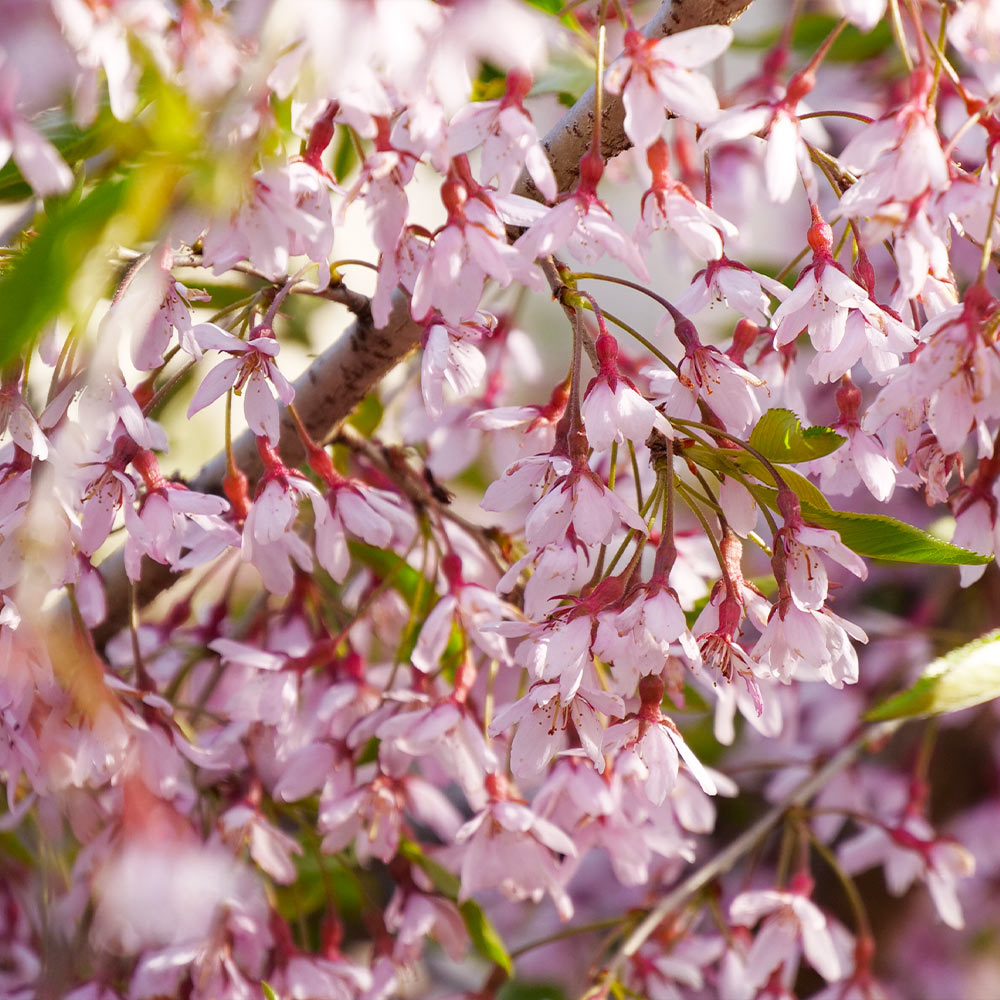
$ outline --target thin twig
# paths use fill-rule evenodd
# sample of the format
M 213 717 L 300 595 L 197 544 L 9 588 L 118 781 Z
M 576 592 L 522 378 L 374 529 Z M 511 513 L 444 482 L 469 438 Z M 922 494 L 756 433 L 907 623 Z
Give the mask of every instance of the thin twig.
M 805 803 L 832 778 L 851 765 L 866 744 L 888 738 L 901 724 L 903 720 L 892 720 L 867 727 L 823 766 L 749 827 L 718 854 L 686 878 L 660 901 L 621 943 L 602 976 L 605 987 L 614 981 L 623 963 L 633 956 L 670 914 L 681 907 L 687 899 L 731 868 L 743 855 L 752 850 L 782 819 L 790 809 Z

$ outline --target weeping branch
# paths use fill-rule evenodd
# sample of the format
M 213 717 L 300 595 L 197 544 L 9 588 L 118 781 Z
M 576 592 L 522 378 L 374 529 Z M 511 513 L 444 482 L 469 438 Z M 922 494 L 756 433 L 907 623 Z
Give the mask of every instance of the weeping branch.
M 424 328 L 410 317 L 408 296 L 397 289 L 389 319 L 384 327 L 375 327 L 368 309 L 355 308 L 356 319 L 295 383 L 295 406 L 313 440 L 326 440 L 385 375 L 417 347 Z M 594 126 L 595 93 L 593 85 L 542 140 L 561 192 L 569 190 L 577 181 L 580 158 L 586 153 Z M 650 38 L 663 37 L 698 26 L 732 23 L 753 0 L 666 0 L 643 31 Z M 123 551 L 117 551 L 99 566 L 107 594 L 107 616 L 93 634 L 98 647 L 128 622 L 130 587 L 124 571 Z M 602 113 L 602 155 L 609 160 L 632 145 L 623 131 L 624 109 L 619 95 L 605 95 Z M 142 607 L 174 583 L 175 575 L 166 566 L 144 559 L 142 575 L 135 588 L 135 602 Z M 206 463 L 191 484 L 192 488 L 207 493 L 220 493 L 227 463 L 224 451 Z M 253 483 L 262 471 L 253 434 L 247 431 L 233 443 L 238 465 Z M 279 451 L 288 465 L 297 465 L 305 457 L 291 417 L 283 413 Z M 525 171 L 514 191 L 541 199 Z

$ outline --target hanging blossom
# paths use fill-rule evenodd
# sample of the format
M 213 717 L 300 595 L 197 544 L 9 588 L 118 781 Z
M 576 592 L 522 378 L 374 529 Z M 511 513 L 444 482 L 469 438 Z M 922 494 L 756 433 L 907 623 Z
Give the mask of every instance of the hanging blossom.
M 557 186 L 550 162 L 539 140 L 533 123 L 523 104 L 531 88 L 531 76 L 516 68 L 508 73 L 505 96 L 501 100 L 476 102 L 462 107 L 452 119 L 448 131 L 449 152 L 454 156 L 480 148 L 480 176 L 485 184 L 496 179 L 498 195 L 509 195 L 523 170 L 527 170 L 539 192 L 550 202 L 556 198 Z
M 687 250 L 699 259 L 707 261 L 721 257 L 723 253 L 723 236 L 731 238 L 738 236 L 738 230 L 732 223 L 695 198 L 687 186 L 671 177 L 669 169 L 669 150 L 666 141 L 658 137 L 646 151 L 647 162 L 652 174 L 652 186 L 642 195 L 640 218 L 633 235 L 636 245 L 645 253 L 649 252 L 652 232 L 663 229 L 674 233 Z
M 917 879 L 925 881 L 941 921 L 956 930 L 964 927 L 964 919 L 957 892 L 957 879 L 970 877 L 975 872 L 975 860 L 970 852 L 952 839 L 937 836 L 930 825 L 915 808 L 910 808 L 901 820 L 894 824 L 872 825 L 837 848 L 838 859 L 848 874 L 853 874 L 877 865 L 882 865 L 889 891 L 896 896 L 903 895 Z
M 228 548 L 239 546 L 239 535 L 232 527 L 221 520 L 219 516 L 229 509 L 229 503 L 222 498 L 199 493 L 164 479 L 154 455 L 147 451 L 140 451 L 131 461 L 142 476 L 147 489 L 137 508 L 131 502 L 125 506 L 125 525 L 128 533 L 125 548 L 125 567 L 130 580 L 138 580 L 141 574 L 141 557 L 146 556 L 175 570 L 184 569 L 205 563 L 219 555 Z
M 453 326 L 444 321 L 430 323 L 425 330 L 421 360 L 421 392 L 428 415 L 439 418 L 445 409 L 444 386 L 448 385 L 458 398 L 470 396 L 481 383 L 487 372 L 487 360 L 475 342 L 487 339 L 496 325 L 495 316 L 479 310 L 473 318 Z
M 422 322 L 433 309 L 438 312 L 454 327 L 473 317 L 478 309 L 485 279 L 491 276 L 503 289 L 514 280 L 538 291 L 542 286 L 542 276 L 522 247 L 508 244 L 505 229 L 487 192 L 473 180 L 467 158 L 463 155 L 452 161 L 452 168 L 441 189 L 441 197 L 448 214 L 448 221 L 436 234 L 416 273 L 411 302 L 411 316 Z
M 3 66 L 3 53 L 0 51 L 0 168 L 11 158 L 36 195 L 43 198 L 68 191 L 73 183 L 73 175 L 54 146 L 35 129 L 18 113 L 16 105 L 16 77 L 14 71 Z
M 871 244 L 893 235 L 902 294 L 906 297 L 918 296 L 931 276 L 944 280 L 950 276 L 946 217 L 937 225 L 929 213 L 931 197 L 946 190 L 951 184 L 951 171 L 936 127 L 932 101 L 933 75 L 927 67 L 916 67 L 911 77 L 911 98 L 895 114 L 865 127 L 843 150 L 838 162 L 860 176 L 842 196 L 838 211 L 849 218 L 865 217 L 872 220 L 864 235 Z
M 395 149 L 389 139 L 390 126 L 387 117 L 379 116 L 375 120 L 374 150 L 367 155 L 360 167 L 356 181 L 345 193 L 336 220 L 338 225 L 343 222 L 347 209 L 358 197 L 362 197 L 366 219 L 374 243 L 380 254 L 393 254 L 401 239 L 406 222 L 409 208 L 406 186 L 412 179 L 416 161 L 413 156 Z
M 351 566 L 351 557 L 347 540 L 348 533 L 368 544 L 380 548 L 388 548 L 395 538 L 409 537 L 412 532 L 412 521 L 394 494 L 348 478 L 337 472 L 328 453 L 311 441 L 300 426 L 300 432 L 306 441 L 306 451 L 309 465 L 322 481 L 326 492 L 309 490 L 308 495 L 313 508 L 316 556 L 320 564 L 336 582 L 343 583 Z
M 872 301 L 867 290 L 852 280 L 834 259 L 832 249 L 832 228 L 821 218 L 817 206 L 812 205 L 813 221 L 807 238 L 813 251 L 813 262 L 803 269 L 793 289 L 775 311 L 772 321 L 775 348 L 779 349 L 792 343 L 804 328 L 818 354 L 808 369 L 816 381 L 826 381 L 843 376 L 863 357 L 872 375 L 881 375 L 897 366 L 902 355 L 914 349 L 916 342 L 914 335 L 898 318 Z
M 557 856 L 575 857 L 577 853 L 574 843 L 559 827 L 538 815 L 528 806 L 512 799 L 507 783 L 502 775 L 494 774 L 486 778 L 491 801 L 487 807 L 461 827 L 455 837 L 456 842 L 465 845 L 460 874 L 461 880 L 460 903 L 481 889 L 497 888 L 509 899 L 539 902 L 546 893 L 551 896 L 561 920 L 569 920 L 573 914 L 573 904 L 564 887 L 564 881 Z
M 924 420 L 946 455 L 959 452 L 971 432 L 975 432 L 979 455 L 983 457 L 992 454 L 995 423 L 1000 416 L 1000 356 L 992 328 L 998 313 L 997 302 L 983 285 L 977 284 L 967 290 L 963 302 L 940 313 L 928 321 L 920 331 L 922 346 L 908 365 L 895 374 L 869 407 L 862 421 L 862 428 L 870 434 L 885 426 L 889 430 L 898 430 L 903 440 L 904 452 L 914 452 Z
M 956 492 L 951 501 L 956 521 L 952 544 L 972 550 L 986 556 L 994 556 L 1000 549 L 1000 453 L 1000 449 L 995 448 L 991 458 L 980 459 L 976 470 L 965 486 Z M 962 587 L 967 587 L 981 578 L 986 569 L 986 565 L 961 565 L 960 570 L 960 579 Z
M 689 630 L 675 592 L 665 584 L 665 574 L 656 572 L 651 580 L 628 591 L 622 601 L 603 610 L 597 616 L 597 627 L 593 644 L 594 653 L 612 666 L 611 688 L 625 696 L 633 693 L 642 674 L 658 672 L 669 659 L 672 647 L 677 643 L 690 661 L 696 663 L 699 659 L 697 644 Z
M 604 734 L 603 751 L 615 757 L 615 770 L 624 775 L 632 775 L 640 781 L 643 794 L 655 805 L 660 805 L 672 790 L 677 779 L 681 759 L 706 794 L 714 795 L 717 790 L 714 780 L 690 749 L 672 720 L 662 714 L 661 705 L 664 693 L 663 679 L 658 676 L 646 675 L 640 681 L 638 687 L 640 706 L 637 713 L 609 727 Z
M 560 681 L 540 681 L 533 683 L 523 697 L 499 710 L 490 725 L 489 734 L 495 737 L 516 724 L 517 728 L 510 745 L 510 771 L 518 779 L 533 779 L 544 773 L 558 752 L 580 754 L 588 758 L 599 773 L 604 771 L 605 763 L 603 743 L 605 730 L 602 717 L 619 717 L 625 709 L 619 697 L 602 690 L 592 677 L 585 675 L 583 680 L 570 694 L 562 694 Z
M 425 673 L 433 673 L 439 668 L 441 657 L 449 641 L 454 625 L 458 625 L 463 636 L 468 636 L 484 655 L 493 661 L 510 662 L 506 640 L 488 627 L 516 614 L 516 610 L 492 591 L 463 579 L 461 557 L 450 551 L 442 560 L 441 568 L 449 591 L 431 610 L 424 622 L 412 654 L 412 661 L 415 668 Z
M 821 679 L 837 689 L 858 681 L 858 658 L 850 639 L 867 643 L 864 630 L 824 608 L 817 610 L 799 608 L 790 596 L 776 604 L 758 642 L 754 646 L 750 654 L 772 676 L 781 681 Z
M 785 485 L 778 488 L 777 505 L 784 518 L 784 524 L 774 545 L 782 545 L 790 597 L 802 611 L 821 611 L 828 594 L 828 574 L 822 556 L 830 557 L 862 580 L 867 577 L 867 566 L 857 554 L 843 544 L 837 531 L 804 524 L 800 503 L 796 494 Z
M 718 99 L 709 78 L 692 70 L 717 58 L 732 42 L 733 30 L 723 25 L 706 25 L 657 39 L 648 39 L 632 27 L 626 30 L 623 55 L 611 65 L 605 73 L 604 86 L 612 94 L 621 94 L 625 112 L 624 126 L 626 134 L 639 149 L 646 150 L 659 136 L 666 111 L 701 125 L 711 122 L 719 112 Z
M 270 592 L 280 596 L 290 593 L 294 580 L 293 563 L 306 573 L 313 569 L 312 550 L 295 529 L 301 500 L 310 499 L 317 520 L 323 514 L 323 499 L 318 490 L 301 473 L 287 468 L 264 437 L 257 437 L 257 446 L 265 468 L 252 503 L 238 495 L 240 487 L 230 497 L 236 510 L 244 516 L 242 536 L 242 559 L 253 564 L 260 573 L 265 585 Z M 241 487 L 245 493 L 245 479 Z
M 22 393 L 23 364 L 17 361 L 5 368 L 0 376 L 0 434 L 9 434 L 11 440 L 27 454 L 44 461 L 48 454 L 48 442 L 31 409 L 26 402 Z
M 202 239 L 203 262 L 219 275 L 245 259 L 267 279 L 277 280 L 288 273 L 290 258 L 304 254 L 320 266 L 320 287 L 329 282 L 329 259 L 334 239 L 330 182 L 310 163 L 298 160 L 281 167 L 268 168 L 254 176 L 248 193 L 228 218 L 213 220 Z
M 722 579 L 717 582 L 708 602 L 691 629 L 697 638 L 701 662 L 708 671 L 721 677 L 725 684 L 724 688 L 716 688 L 720 702 L 725 698 L 729 708 L 737 707 L 756 726 L 758 720 L 767 718 L 771 724 L 776 719 L 773 712 L 766 714 L 758 678 L 766 678 L 769 671 L 758 661 L 753 660 L 738 641 L 745 612 L 749 608 L 756 622 L 767 621 L 766 601 L 743 578 L 741 563 L 742 542 L 732 529 L 725 529 L 720 543 Z M 724 692 L 735 686 L 739 692 L 735 698 Z M 726 731 L 728 727 L 723 725 L 717 715 L 717 730 Z M 717 680 L 712 675 L 711 680 L 714 686 Z
M 760 401 L 753 390 L 764 387 L 764 382 L 714 346 L 703 345 L 693 324 L 684 317 L 665 315 L 657 328 L 660 335 L 668 322 L 672 323 L 674 333 L 685 348 L 685 353 L 677 368 L 677 373 L 656 364 L 645 367 L 642 373 L 649 378 L 655 403 L 678 419 L 701 421 L 700 401 L 705 403 L 722 422 L 725 428 L 737 434 L 743 433 L 759 419 L 761 412 Z M 737 332 L 750 321 L 741 320 Z
M 790 891 L 768 890 L 743 892 L 730 903 L 729 918 L 733 924 L 750 927 L 764 920 L 746 957 L 745 978 L 754 988 L 759 989 L 766 983 L 774 971 L 782 969 L 789 982 L 793 980 L 800 958 L 803 954 L 813 968 L 830 983 L 843 979 L 846 971 L 831 933 L 831 926 L 826 916 L 810 899 L 813 884 L 809 877 L 801 874 L 795 877 Z
M 192 302 L 210 300 L 210 295 L 204 291 L 188 288 L 169 273 L 169 269 L 172 265 L 172 254 L 166 249 L 162 264 L 166 285 L 160 305 L 144 329 L 139 328 L 133 336 L 131 344 L 131 360 L 139 371 L 151 371 L 164 364 L 164 356 L 174 336 L 181 349 L 196 360 L 202 360 L 202 349 L 194 333 L 194 326 L 191 314 Z
M 705 268 L 696 273 L 691 284 L 676 301 L 678 311 L 689 315 L 719 304 L 724 304 L 760 326 L 765 327 L 769 324 L 770 296 L 782 301 L 789 292 L 784 285 L 723 255 L 709 262 Z
M 638 443 L 644 443 L 654 426 L 666 436 L 672 436 L 672 431 L 667 420 L 636 388 L 632 382 L 620 373 L 618 365 L 619 344 L 615 338 L 605 332 L 598 337 L 595 346 L 599 367 L 598 371 L 587 387 L 581 407 L 588 440 L 594 448 L 607 451 L 615 441 L 622 445 L 628 440 Z
M 248 425 L 254 433 L 277 445 L 280 433 L 278 400 L 288 406 L 294 400 L 294 388 L 281 373 L 275 361 L 281 347 L 269 326 L 258 326 L 250 340 L 243 341 L 212 323 L 203 323 L 192 329 L 192 335 L 203 350 L 220 350 L 232 356 L 217 364 L 205 377 L 192 399 L 187 412 L 188 418 L 230 390 L 244 397 L 244 411 Z
M 604 483 L 587 465 L 583 457 L 578 457 L 572 463 L 569 471 L 555 480 L 530 511 L 525 522 L 525 538 L 532 548 L 541 549 L 548 545 L 560 543 L 567 539 L 571 530 L 575 538 L 587 545 L 609 544 L 617 529 L 624 526 L 645 535 L 648 529 L 641 516 Z
M 830 426 L 846 438 L 845 442 L 830 454 L 813 462 L 811 467 L 819 476 L 821 488 L 825 493 L 851 495 L 862 482 L 875 499 L 884 502 L 891 498 L 897 484 L 914 485 L 916 480 L 911 474 L 899 469 L 887 454 L 878 437 L 866 434 L 860 427 L 859 414 L 862 398 L 861 391 L 851 380 L 849 375 L 844 375 L 835 395 L 840 415 L 837 421 Z
M 581 159 L 579 179 L 576 189 L 552 207 L 540 212 L 537 205 L 524 199 L 514 202 L 514 195 L 506 202 L 517 209 L 510 212 L 508 222 L 530 226 L 514 245 L 530 259 L 537 259 L 566 249 L 575 259 L 588 266 L 597 264 L 605 252 L 624 262 L 645 282 L 650 278 L 641 255 L 626 233 L 614 220 L 609 209 L 597 196 L 597 186 L 603 173 L 603 160 L 592 151 Z
M 484 735 L 482 723 L 469 699 L 469 692 L 477 673 L 468 658 L 456 671 L 456 687 L 450 694 L 436 701 L 429 696 L 401 695 L 397 713 L 380 723 L 375 734 L 379 741 L 379 762 L 385 772 L 398 773 L 408 766 L 408 761 L 430 758 L 458 783 L 471 807 L 477 809 L 485 805 L 484 783 L 488 775 L 498 769 L 499 762 L 493 748 Z

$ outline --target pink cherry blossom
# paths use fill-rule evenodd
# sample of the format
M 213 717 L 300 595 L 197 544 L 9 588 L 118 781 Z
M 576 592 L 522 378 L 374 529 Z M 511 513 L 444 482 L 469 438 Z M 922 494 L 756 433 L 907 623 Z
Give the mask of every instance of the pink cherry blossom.
M 220 350 L 232 356 L 218 363 L 204 379 L 192 399 L 188 409 L 189 417 L 208 405 L 224 393 L 231 390 L 238 395 L 244 394 L 244 408 L 248 424 L 255 433 L 277 445 L 279 437 L 279 417 L 278 400 L 288 406 L 294 398 L 294 389 L 281 373 L 274 359 L 281 348 L 270 331 L 258 328 L 257 335 L 248 341 L 242 341 L 214 324 L 207 323 L 198 325 L 191 333 L 203 350 Z
M 556 480 L 535 504 L 525 521 L 525 535 L 530 545 L 539 548 L 562 541 L 571 527 L 577 537 L 586 544 L 607 544 L 622 525 L 646 535 L 646 525 L 637 512 L 612 491 L 588 468 L 578 467 Z
M 482 725 L 467 704 L 456 695 L 431 705 L 424 698 L 407 710 L 403 709 L 379 725 L 377 735 L 381 743 L 380 750 L 415 758 L 433 757 L 443 770 L 459 783 L 468 801 L 475 807 L 481 806 L 483 784 L 488 774 L 494 772 L 498 766 L 496 754 L 484 736 Z
M 863 630 L 827 610 L 804 609 L 792 602 L 784 606 L 778 605 L 750 655 L 779 680 L 787 682 L 794 676 L 802 680 L 819 677 L 835 688 L 858 682 L 858 658 L 850 639 L 866 643 L 867 637 Z
M 524 108 L 523 101 L 531 87 L 531 77 L 515 69 L 507 76 L 507 90 L 503 99 L 496 101 L 484 101 L 462 107 L 452 120 L 448 132 L 449 150 L 453 156 L 481 146 L 481 177 L 486 183 L 496 179 L 499 194 L 510 194 L 523 168 L 527 170 L 538 189 L 548 201 L 553 201 L 557 193 L 555 178 L 530 117 Z
M 588 386 L 581 407 L 589 441 L 596 449 L 609 450 L 613 442 L 624 444 L 626 440 L 643 444 L 654 426 L 664 435 L 671 436 L 672 432 L 668 421 L 636 388 L 629 380 L 621 375 L 618 366 L 618 344 L 614 338 L 605 333 L 597 339 L 596 350 L 600 365 L 598 373 Z
M 647 149 L 659 135 L 665 110 L 700 124 L 710 121 L 718 112 L 718 100 L 709 78 L 692 70 L 713 60 L 729 46 L 733 37 L 731 29 L 720 25 L 706 25 L 657 40 L 648 40 L 633 28 L 626 32 L 624 55 L 607 69 L 604 84 L 609 92 L 622 95 L 625 112 L 625 132 L 640 149 Z
M 632 693 L 642 674 L 658 672 L 669 657 L 672 645 L 677 641 L 689 654 L 696 655 L 695 641 L 687 629 L 685 617 L 674 592 L 658 583 L 652 581 L 630 593 L 623 608 L 614 607 L 599 614 L 593 646 L 594 652 L 605 661 L 613 664 L 612 683 L 615 690 L 624 695 Z
M 16 110 L 16 85 L 11 72 L 0 65 L 0 168 L 12 157 L 17 167 L 36 195 L 42 198 L 66 192 L 72 185 L 74 176 L 54 146 L 29 124 Z
M 806 70 L 793 77 L 783 95 L 777 100 L 728 108 L 704 131 L 698 143 L 703 150 L 760 132 L 767 140 L 764 158 L 764 170 L 767 192 L 772 201 L 783 203 L 791 198 L 797 181 L 801 177 L 811 198 L 815 197 L 816 185 L 808 148 L 800 135 L 801 125 L 797 112 L 798 105 L 815 83 L 814 77 Z
M 630 238 L 614 219 L 608 207 L 596 197 L 596 188 L 602 169 L 599 162 L 581 169 L 581 181 L 578 189 L 534 219 L 527 231 L 520 237 L 515 245 L 529 260 L 566 250 L 577 260 L 586 266 L 597 264 L 605 252 L 627 264 L 643 281 L 649 277 L 644 261 Z
M 818 381 L 845 375 L 862 356 L 872 374 L 880 374 L 898 365 L 899 357 L 917 346 L 914 336 L 898 319 L 872 301 L 866 290 L 847 276 L 832 258 L 832 231 L 814 209 L 814 221 L 809 237 L 813 251 L 813 264 L 804 269 L 793 289 L 775 311 L 772 321 L 775 330 L 774 345 L 778 349 L 794 341 L 803 329 L 807 330 L 812 344 L 818 353 L 809 370 Z M 852 335 L 848 339 L 848 323 Z
M 527 805 L 497 796 L 487 807 L 460 828 L 455 841 L 465 845 L 462 861 L 460 901 L 483 889 L 497 888 L 510 899 L 540 901 L 544 894 L 550 895 L 563 922 L 573 916 L 573 905 L 562 884 L 557 856 L 575 857 L 577 851 L 573 843 L 559 827 L 535 814 Z
M 324 285 L 329 277 L 328 259 L 333 245 L 332 209 L 327 181 L 312 165 L 301 161 L 293 161 L 286 166 L 263 171 L 254 177 L 250 191 L 229 218 L 213 221 L 203 239 L 203 260 L 219 274 L 243 259 L 268 278 L 277 279 L 288 273 L 290 257 L 304 254 L 320 265 L 320 285 Z
M 995 477 L 991 486 L 989 479 L 993 460 L 981 460 L 976 481 L 969 489 L 959 492 L 954 499 L 955 511 L 955 528 L 951 543 L 985 555 L 994 555 L 1000 545 L 1000 519 L 997 514 L 1000 501 L 1000 483 Z M 960 566 L 962 587 L 968 586 L 980 579 L 987 568 L 983 565 Z
M 707 795 L 714 795 L 717 788 L 712 778 L 690 749 L 672 720 L 662 715 L 660 708 L 664 687 L 660 677 L 646 675 L 639 684 L 641 706 L 637 714 L 611 726 L 605 731 L 603 747 L 605 753 L 615 756 L 615 766 L 618 773 L 632 775 L 642 783 L 643 792 L 654 805 L 660 805 L 672 789 L 678 777 L 679 765 L 682 759 Z
M 691 315 L 715 304 L 723 303 L 759 325 L 768 326 L 770 310 L 770 297 L 782 299 L 787 295 L 787 289 L 779 283 L 723 256 L 709 262 L 706 268 L 696 274 L 691 285 L 676 301 L 678 311 Z
M 413 651 L 412 660 L 415 668 L 425 673 L 433 673 L 439 669 L 441 658 L 455 625 L 490 659 L 508 663 L 510 657 L 505 639 L 489 628 L 504 619 L 517 616 L 516 610 L 494 593 L 479 585 L 468 583 L 463 579 L 461 558 L 456 553 L 449 553 L 442 561 L 442 569 L 448 582 L 449 592 L 433 608 L 427 616 Z
M 836 398 L 842 416 L 832 427 L 846 437 L 846 442 L 830 454 L 814 462 L 812 467 L 820 477 L 821 487 L 829 494 L 851 494 L 861 482 L 877 500 L 884 502 L 891 497 L 897 484 L 912 485 L 914 481 L 891 460 L 877 437 L 868 435 L 861 430 L 858 420 L 861 397 L 860 391 L 851 381 L 849 377 L 845 377 L 843 385 L 837 389 Z
M 180 568 L 182 550 L 187 549 L 184 566 L 191 566 L 210 560 L 229 547 L 239 547 L 239 535 L 218 517 L 230 507 L 223 498 L 196 493 L 177 484 L 168 483 L 162 476 L 152 455 L 145 451 L 134 458 L 133 463 L 146 479 L 147 490 L 136 509 L 132 504 L 125 504 L 125 523 L 128 534 L 125 549 L 126 571 L 131 579 L 138 579 L 141 573 L 141 555 L 175 568 Z
M 976 868 L 974 858 L 967 850 L 955 841 L 935 836 L 931 827 L 921 816 L 910 813 L 896 826 L 871 826 L 838 847 L 838 857 L 848 873 L 855 873 L 876 865 L 882 865 L 889 890 L 895 895 L 904 894 L 916 879 L 925 880 L 940 919 L 950 927 L 958 929 L 965 924 L 957 892 L 957 879 L 971 876 Z
M 291 590 L 294 579 L 293 563 L 305 572 L 312 568 L 312 550 L 295 530 L 301 499 L 310 499 L 314 509 L 322 512 L 322 500 L 316 488 L 301 474 L 292 473 L 272 459 L 270 471 L 262 481 L 247 515 L 242 534 L 242 559 L 256 566 L 269 590 L 276 594 L 286 594 Z
M 662 138 L 658 138 L 647 150 L 647 159 L 652 175 L 652 186 L 642 195 L 640 219 L 636 226 L 634 240 L 643 253 L 649 251 L 652 232 L 663 229 L 673 232 L 688 251 L 698 259 L 707 261 L 719 258 L 723 255 L 723 237 L 734 238 L 739 231 L 732 223 L 695 198 L 687 186 L 670 176 L 668 146 Z
M 517 729 L 511 743 L 511 773 L 518 778 L 532 778 L 542 774 L 558 751 L 565 750 L 570 732 L 579 740 L 582 753 L 588 756 L 599 773 L 604 771 L 603 741 L 604 728 L 598 713 L 608 716 L 619 715 L 623 710 L 621 698 L 582 684 L 568 697 L 561 696 L 559 683 L 538 682 L 532 685 L 524 697 L 500 710 L 490 725 L 490 734 L 497 735 L 516 723 Z
M 452 326 L 442 322 L 432 323 L 426 330 L 421 369 L 421 392 L 429 414 L 439 418 L 445 408 L 444 391 L 446 384 L 459 399 L 469 396 L 480 386 L 487 372 L 487 360 L 475 342 L 487 337 L 496 320 L 488 314 L 479 311 L 474 319 Z
M 753 390 L 764 385 L 762 380 L 714 347 L 703 345 L 694 327 L 688 320 L 678 320 L 668 315 L 661 320 L 657 330 L 661 338 L 669 320 L 675 334 L 685 347 L 685 354 L 675 372 L 654 364 L 642 370 L 649 379 L 656 403 L 678 418 L 700 421 L 699 399 L 707 404 L 729 429 L 738 434 L 742 433 L 758 419 L 761 412 L 760 403 Z
M 840 200 L 840 211 L 851 216 L 871 216 L 886 203 L 910 203 L 926 192 L 944 190 L 949 184 L 948 167 L 934 123 L 933 111 L 927 101 L 931 80 L 925 69 L 917 69 L 912 78 L 912 96 L 899 110 L 884 119 L 862 128 L 841 153 L 840 162 L 861 175 Z
M 834 943 L 828 918 L 802 891 L 761 890 L 741 893 L 730 903 L 729 916 L 733 923 L 749 927 L 764 919 L 747 956 L 745 976 L 758 988 L 766 982 L 772 971 L 784 965 L 793 971 L 803 953 L 812 967 L 829 982 L 843 978 L 845 970 Z
M 448 212 L 448 223 L 437 232 L 416 274 L 411 302 L 411 315 L 421 321 L 434 309 L 451 325 L 456 326 L 472 318 L 478 310 L 485 279 L 491 276 L 503 289 L 515 279 L 528 287 L 541 288 L 542 278 L 522 246 L 508 244 L 504 226 L 487 194 L 472 181 L 466 158 L 455 160 L 456 168 L 442 186 L 442 199 Z

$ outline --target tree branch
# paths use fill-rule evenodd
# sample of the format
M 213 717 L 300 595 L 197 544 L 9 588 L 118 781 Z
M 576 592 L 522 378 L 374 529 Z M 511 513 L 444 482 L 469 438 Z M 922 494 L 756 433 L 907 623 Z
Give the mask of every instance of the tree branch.
M 408 296 L 397 290 L 388 324 L 376 329 L 368 316 L 362 315 L 295 381 L 295 407 L 312 437 L 318 441 L 328 438 L 361 400 L 394 367 L 418 345 L 424 328 L 410 317 Z M 542 140 L 561 191 L 571 189 L 578 176 L 580 158 L 586 153 L 594 123 L 594 89 L 593 85 Z M 664 37 L 699 25 L 732 23 L 753 0 L 666 0 L 644 30 L 647 37 Z M 107 612 L 105 620 L 93 633 L 99 647 L 128 621 L 129 587 L 124 570 L 124 556 L 120 549 L 99 566 L 106 588 Z M 609 159 L 632 145 L 623 130 L 624 110 L 619 96 L 607 95 L 602 116 L 602 154 Z M 144 559 L 142 575 L 136 587 L 136 603 L 142 607 L 174 582 L 175 576 L 166 566 Z M 237 463 L 253 483 L 263 471 L 252 432 L 246 431 L 233 443 Z M 219 493 L 227 465 L 224 451 L 208 462 L 193 480 L 191 487 L 202 492 Z M 290 416 L 283 413 L 279 451 L 288 465 L 298 464 L 305 455 Z M 514 190 L 538 200 L 539 196 L 525 171 Z

